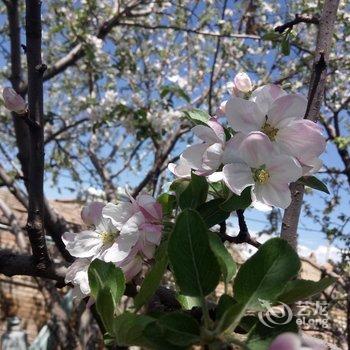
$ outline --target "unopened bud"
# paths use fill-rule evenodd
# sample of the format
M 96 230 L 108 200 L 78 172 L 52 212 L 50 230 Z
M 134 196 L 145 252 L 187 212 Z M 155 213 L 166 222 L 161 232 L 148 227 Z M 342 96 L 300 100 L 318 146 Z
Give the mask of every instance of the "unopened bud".
M 252 83 L 249 77 L 246 73 L 242 72 L 244 73 L 239 73 L 235 76 L 234 81 L 234 85 L 233 89 L 236 90 L 238 90 L 240 92 L 247 93 L 251 91 L 252 91 Z
M 27 109 L 27 106 L 25 101 L 19 94 L 18 95 L 14 89 L 7 87 L 3 89 L 3 96 L 5 107 L 9 110 L 14 112 L 18 114 L 22 114 L 26 113 Z

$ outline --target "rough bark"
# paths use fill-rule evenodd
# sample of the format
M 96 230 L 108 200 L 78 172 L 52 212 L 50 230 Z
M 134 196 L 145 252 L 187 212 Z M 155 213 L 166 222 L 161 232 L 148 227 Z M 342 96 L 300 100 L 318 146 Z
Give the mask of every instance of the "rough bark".
M 319 23 L 319 28 L 316 45 L 315 58 L 310 83 L 308 98 L 308 105 L 305 118 L 313 121 L 317 121 L 323 100 L 326 78 L 326 70 L 331 49 L 335 23 L 339 0 L 325 0 L 324 5 Z M 297 247 L 297 229 L 303 200 L 304 186 L 296 183 L 291 185 L 292 201 L 290 206 L 285 210 L 282 223 L 281 237 L 287 240 L 296 251 Z
M 29 128 L 30 137 L 29 154 L 30 165 L 28 171 L 28 218 L 26 227 L 31 245 L 34 259 L 38 266 L 49 267 L 51 263 L 46 244 L 44 228 L 44 194 L 43 190 L 44 174 L 44 153 L 43 110 L 43 78 L 44 66 L 41 59 L 41 0 L 26 0 L 26 35 L 28 74 L 28 117 L 31 121 L 33 125 Z

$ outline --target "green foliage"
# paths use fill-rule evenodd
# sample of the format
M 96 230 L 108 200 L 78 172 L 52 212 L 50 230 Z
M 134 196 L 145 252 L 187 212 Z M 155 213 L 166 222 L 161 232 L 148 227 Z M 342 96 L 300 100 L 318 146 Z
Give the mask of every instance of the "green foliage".
M 136 296 L 134 300 L 134 304 L 136 309 L 140 309 L 143 305 L 147 303 L 155 292 L 159 285 L 161 281 L 168 264 L 167 247 L 166 242 L 159 247 L 159 248 L 157 253 L 155 257 L 155 263 L 152 268 L 148 273 L 145 278 L 142 284 L 139 292 Z
M 163 216 L 167 216 L 171 215 L 172 211 L 175 209 L 176 205 L 176 198 L 174 195 L 166 193 L 162 193 L 157 199 L 157 200 L 162 206 Z
M 183 190 L 179 196 L 179 205 L 181 209 L 191 208 L 196 209 L 199 205 L 203 204 L 206 200 L 208 192 L 208 184 L 205 177 L 196 175 L 192 171 L 191 176 L 191 180 L 185 190 Z
M 202 125 L 206 125 L 210 118 L 210 115 L 207 113 L 199 109 L 191 109 L 193 110 L 188 110 L 184 112 L 185 116 L 192 122 L 197 125 L 198 124 Z
M 96 299 L 100 291 L 107 288 L 111 293 L 112 298 L 114 307 L 118 304 L 125 290 L 125 280 L 124 275 L 121 269 L 117 267 L 112 263 L 107 263 L 97 259 L 95 259 L 89 266 L 88 274 L 90 287 L 91 291 L 91 295 Z
M 225 221 L 225 220 L 229 218 L 230 214 L 231 213 L 222 209 L 221 208 L 222 203 L 223 204 L 225 200 L 221 198 L 218 198 L 214 199 L 204 203 L 197 208 L 197 210 L 200 214 L 205 222 L 208 228 Z
M 336 282 L 336 279 L 331 277 L 326 277 L 316 282 L 315 281 L 305 280 L 297 280 L 289 281 L 282 292 L 278 297 L 278 300 L 285 303 L 290 304 L 295 302 L 312 296 L 321 292 L 331 285 Z
M 203 297 L 213 291 L 219 282 L 220 270 L 220 266 L 215 255 L 210 248 L 207 228 L 203 220 L 196 211 L 189 209 L 185 209 L 177 218 L 175 226 L 168 243 L 168 252 L 169 258 L 176 281 L 182 293 L 186 295 Z
M 177 85 L 166 85 L 162 87 L 160 93 L 161 98 L 165 98 L 167 95 L 171 99 L 172 96 L 179 97 L 177 98 L 181 98 L 184 100 L 188 103 L 190 102 L 190 98 L 186 92 Z
M 230 212 L 235 211 L 239 209 L 244 209 L 248 207 L 252 203 L 251 196 L 251 187 L 247 187 L 249 188 L 244 189 L 240 196 L 237 195 L 233 193 L 232 194 L 227 200 L 220 205 L 220 208 L 224 210 L 225 211 Z
M 216 233 L 209 232 L 209 243 L 212 250 L 217 258 L 220 265 L 224 280 L 225 283 L 229 283 L 235 275 L 237 267 L 231 255 L 226 248 Z
M 330 194 L 330 193 L 326 185 L 320 180 L 314 176 L 304 176 L 298 180 L 298 182 L 303 184 L 304 185 L 317 190 L 325 193 Z

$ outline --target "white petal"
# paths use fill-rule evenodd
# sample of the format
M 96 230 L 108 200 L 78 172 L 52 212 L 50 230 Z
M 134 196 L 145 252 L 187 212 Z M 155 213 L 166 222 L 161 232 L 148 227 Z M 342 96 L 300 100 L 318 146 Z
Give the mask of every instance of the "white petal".
M 313 160 L 321 155 L 325 151 L 326 145 L 326 140 L 322 135 L 317 124 L 309 120 L 297 120 L 291 122 L 279 131 L 276 138 L 276 142 L 281 151 L 297 158 L 302 164 L 311 164 Z
M 308 165 L 302 164 L 303 176 L 309 176 L 314 174 L 321 170 L 321 169 L 323 165 L 323 161 L 320 159 L 318 158 L 316 158 L 310 162 L 309 163 Z
M 302 175 L 302 169 L 299 163 L 292 157 L 285 155 L 278 155 L 270 158 L 269 159 L 266 165 L 268 171 L 270 176 L 270 182 L 278 182 L 282 183 L 283 182 L 287 184 L 295 181 L 299 179 Z
M 181 155 L 179 160 L 177 164 L 173 163 L 169 163 L 168 165 L 168 169 L 177 177 L 182 178 L 190 178 L 191 176 L 191 168 L 185 159 Z
M 208 177 L 208 181 L 211 182 L 217 182 L 223 180 L 224 175 L 223 172 L 214 172 L 214 173 L 209 175 Z
M 250 79 L 248 75 L 244 72 L 237 74 L 234 79 L 234 84 L 237 89 L 242 92 L 247 93 L 251 91 L 252 89 L 252 84 Z
M 204 152 L 202 161 L 203 161 L 202 165 L 202 169 L 205 171 L 213 172 L 213 171 L 217 170 L 221 163 L 222 156 L 223 152 L 223 147 L 221 143 L 217 143 L 208 147 L 205 152 Z
M 262 202 L 268 205 L 278 207 L 284 209 L 290 205 L 291 201 L 291 195 L 290 190 L 288 184 L 284 183 L 275 183 L 269 182 L 265 184 L 256 184 L 253 190 L 257 200 Z
M 192 128 L 192 132 L 199 138 L 207 143 L 211 144 L 215 143 L 220 142 L 220 140 L 217 136 L 213 129 L 207 126 L 202 125 L 198 125 Z
M 253 91 L 253 92 L 251 96 L 251 100 L 255 102 L 258 106 L 261 112 L 264 116 L 266 116 L 274 100 L 284 95 L 286 95 L 286 91 L 282 90 L 280 86 L 276 85 L 265 85 Z
M 290 332 L 286 333 L 283 333 L 278 336 L 271 344 L 268 350 L 300 350 L 301 346 L 301 341 L 298 335 L 294 333 L 288 333 Z
M 132 247 L 135 242 L 130 238 L 133 236 L 119 236 L 116 241 L 112 246 L 105 250 L 103 254 L 100 257 L 103 261 L 108 262 L 120 262 L 127 258 L 131 251 Z
M 83 258 L 93 257 L 98 254 L 101 249 L 103 245 L 98 233 L 93 231 L 84 231 L 79 233 L 75 234 L 74 240 L 67 243 L 66 248 L 72 256 Z
M 252 168 L 258 168 L 265 164 L 266 164 L 267 159 L 274 155 L 275 151 L 272 143 L 268 137 L 264 133 L 260 132 L 252 132 L 243 140 L 239 148 L 239 153 L 244 162 L 248 164 Z
M 101 218 L 102 214 L 102 210 L 105 205 L 105 203 L 99 202 L 92 202 L 87 205 L 83 207 L 81 213 L 81 217 L 83 221 L 86 225 L 97 225 Z
M 203 144 L 199 144 L 193 145 L 189 147 L 183 152 L 182 156 L 190 167 L 195 170 L 201 169 L 202 167 L 203 155 L 206 150 L 208 146 L 204 142 Z
M 265 120 L 265 115 L 261 112 L 256 103 L 233 96 L 228 101 L 225 107 L 226 115 L 230 125 L 234 130 L 246 133 L 246 134 L 252 131 L 260 130 Z
M 116 205 L 112 203 L 109 203 L 103 208 L 102 213 L 103 217 L 111 220 L 112 224 L 120 231 L 125 222 L 133 215 L 133 208 L 132 203 L 126 202 L 120 202 L 120 203 Z
M 254 180 L 253 179 L 251 170 L 248 166 L 243 163 L 236 163 L 234 164 L 228 164 L 223 167 L 224 180 L 226 184 L 232 191 L 238 195 L 240 195 L 245 188 L 254 184 Z
M 213 130 L 217 137 L 219 141 L 219 142 L 223 143 L 226 141 L 226 137 L 224 129 L 221 124 L 220 124 L 216 118 L 211 118 L 207 123 L 209 127 Z M 216 142 L 218 142 L 217 140 Z
M 242 142 L 242 141 L 248 136 L 243 133 L 239 132 L 234 135 L 231 139 L 227 141 L 223 154 L 222 159 L 223 164 L 228 164 L 237 162 L 241 162 L 242 160 L 239 153 L 239 148 Z
M 307 105 L 307 100 L 303 96 L 294 94 L 290 95 L 283 96 L 275 100 L 271 106 L 267 114 L 268 116 L 268 123 L 278 128 L 284 126 L 286 120 L 290 120 L 301 119 L 304 117 L 306 111 Z
M 252 202 L 252 206 L 259 211 L 264 212 L 271 212 L 273 208 L 271 206 L 257 200 L 255 200 Z
M 140 226 L 145 223 L 145 220 L 143 215 L 142 216 L 141 212 L 135 214 L 125 223 L 121 229 L 120 234 L 120 236 L 127 235 L 125 236 L 130 236 L 134 237 L 135 241 L 136 242 L 138 238 Z

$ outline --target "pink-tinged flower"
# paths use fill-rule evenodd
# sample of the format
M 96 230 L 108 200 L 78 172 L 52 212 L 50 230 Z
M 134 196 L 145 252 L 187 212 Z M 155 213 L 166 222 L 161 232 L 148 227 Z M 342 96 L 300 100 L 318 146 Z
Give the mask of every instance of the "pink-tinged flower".
M 190 176 L 190 169 L 193 169 L 197 175 L 206 176 L 216 171 L 221 164 L 223 151 L 226 139 L 224 129 L 216 119 L 212 118 L 207 122 L 208 126 L 200 125 L 195 126 L 192 130 L 197 137 L 203 141 L 202 143 L 193 145 L 189 147 L 184 151 L 180 160 L 181 162 L 177 165 L 169 164 L 169 170 L 173 172 L 175 175 L 180 174 L 180 177 L 185 177 Z
M 144 219 L 141 213 L 133 215 L 131 203 L 121 203 L 118 207 L 117 214 L 118 220 L 117 224 L 112 220 L 103 216 L 106 209 L 107 213 L 111 205 L 109 202 L 102 210 L 102 214 L 95 224 L 94 230 L 88 230 L 78 233 L 64 233 L 63 240 L 67 249 L 71 255 L 80 258 L 87 258 L 94 259 L 98 258 L 107 262 L 118 262 L 122 261 L 129 255 L 132 248 L 136 243 L 139 237 L 139 226 L 143 223 Z
M 252 94 L 250 101 L 234 96 L 230 98 L 225 107 L 225 111 L 231 127 L 235 130 L 248 134 L 253 131 L 260 131 L 266 134 L 273 143 L 276 150 L 281 153 L 285 153 L 294 157 L 302 164 L 307 165 L 324 152 L 326 144 L 324 137 L 322 135 L 322 129 L 315 123 L 309 120 L 303 119 L 307 106 L 307 100 L 302 96 L 295 94 L 288 94 L 276 85 L 267 85 L 255 90 Z
M 82 211 L 81 212 L 81 217 L 84 223 L 89 226 L 93 225 L 97 225 L 102 215 L 102 209 L 105 205 L 104 203 L 100 202 L 91 202 L 91 203 L 83 207 Z
M 136 250 L 142 254 L 148 259 L 152 258 L 155 250 L 155 246 L 160 244 L 162 232 L 162 210 L 161 206 L 152 196 L 145 194 L 140 194 L 136 199 L 130 198 L 130 202 L 124 202 L 117 205 L 110 203 L 109 202 L 103 210 L 103 216 L 111 220 L 113 225 L 118 229 L 122 226 L 125 219 L 129 217 L 138 217 L 138 235 L 134 245 L 134 250 Z
M 137 255 L 137 249 L 133 249 L 133 251 L 124 261 L 117 265 L 122 269 L 124 275 L 127 282 L 131 281 L 135 276 L 141 272 L 142 268 L 143 259 L 142 258 L 138 253 Z
M 300 166 L 293 157 L 276 153 L 271 142 L 267 136 L 261 132 L 252 132 L 242 141 L 238 149 L 232 150 L 236 155 L 232 162 L 223 166 L 223 179 L 228 187 L 239 196 L 246 187 L 252 186 L 252 194 L 253 200 L 257 200 L 267 205 L 283 208 L 287 208 L 291 201 L 291 196 L 289 184 L 302 176 L 302 170 Z
M 303 335 L 301 336 L 295 333 L 287 332 L 279 335 L 275 339 L 270 345 L 268 350 L 326 350 L 328 347 L 322 340 L 307 336 Z
M 252 91 L 252 83 L 248 75 L 244 72 L 237 74 L 234 79 L 234 95 L 236 95 L 237 91 L 240 92 L 247 93 L 251 91 Z
M 216 118 L 217 117 L 221 117 L 225 115 L 225 108 L 227 101 L 226 99 L 225 101 L 221 102 L 220 106 L 217 109 L 215 113 Z
M 190 178 L 191 176 L 191 167 L 183 157 L 181 154 L 178 163 L 169 163 L 168 166 L 168 170 L 173 173 L 176 177 L 181 178 Z
M 88 270 L 90 263 L 90 259 L 82 258 L 84 259 L 76 259 L 68 268 L 66 272 L 65 281 L 66 283 L 70 283 L 74 285 L 73 292 L 73 298 L 82 299 L 90 294 L 90 289 L 88 277 Z
M 5 107 L 9 110 L 17 113 L 18 114 L 23 114 L 26 112 L 27 106 L 25 101 L 19 94 L 18 95 L 14 89 L 7 87 L 3 89 L 3 96 Z

